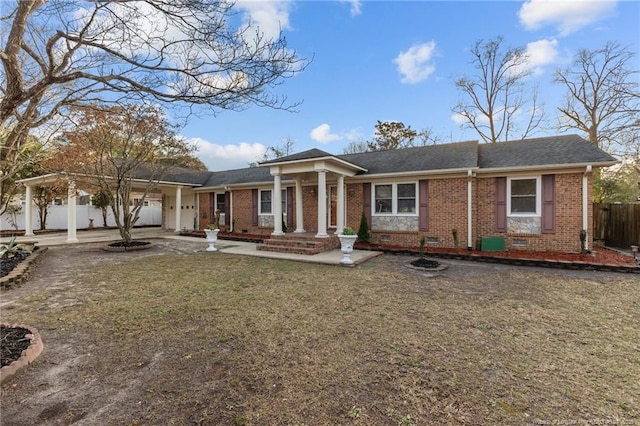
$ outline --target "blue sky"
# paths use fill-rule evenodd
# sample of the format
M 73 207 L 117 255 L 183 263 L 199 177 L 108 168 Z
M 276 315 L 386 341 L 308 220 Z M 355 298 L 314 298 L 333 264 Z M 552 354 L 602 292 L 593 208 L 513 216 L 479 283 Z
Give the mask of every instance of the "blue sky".
M 527 84 L 538 85 L 549 121 L 548 128 L 535 135 L 555 134 L 556 112 L 564 93 L 563 87 L 551 83 L 554 69 L 569 65 L 578 48 L 598 49 L 608 41 L 616 41 L 640 54 L 640 1 L 553 0 L 505 1 L 288 1 L 240 1 L 237 5 L 245 19 L 251 19 L 268 35 L 275 35 L 281 27 L 290 47 L 301 56 L 314 59 L 307 69 L 276 88 L 273 93 L 287 96 L 291 102 L 301 102 L 296 113 L 252 107 L 240 112 L 224 111 L 215 116 L 203 111 L 199 117 L 193 117 L 180 133 L 198 147 L 197 156 L 212 170 L 240 168 L 257 159 L 267 146 L 280 145 L 285 138 L 294 139 L 296 152 L 317 148 L 339 155 L 350 141 L 371 139 L 376 121 L 400 121 L 417 130 L 429 128 L 446 143 L 479 138 L 473 130 L 462 130 L 451 109 L 461 97 L 453 84 L 456 76 L 473 74 L 469 50 L 477 40 L 504 36 L 506 46 L 524 46 L 529 53 L 532 72 Z M 640 57 L 636 57 L 634 67 L 640 70 Z

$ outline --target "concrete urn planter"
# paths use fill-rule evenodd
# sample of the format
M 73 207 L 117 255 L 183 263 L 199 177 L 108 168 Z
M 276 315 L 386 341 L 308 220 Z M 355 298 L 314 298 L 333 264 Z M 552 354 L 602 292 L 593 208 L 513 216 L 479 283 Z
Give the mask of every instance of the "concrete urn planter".
M 217 228 L 215 229 L 205 229 L 206 236 L 206 240 L 208 244 L 206 251 L 211 252 L 215 252 L 219 250 L 215 247 L 215 243 L 217 242 L 217 236 L 220 230 Z
M 354 242 L 358 239 L 357 235 L 346 235 L 340 234 L 336 236 L 339 238 L 341 245 L 341 251 L 343 254 L 343 259 L 339 262 L 343 265 L 353 265 L 353 261 L 350 256 L 353 251 Z

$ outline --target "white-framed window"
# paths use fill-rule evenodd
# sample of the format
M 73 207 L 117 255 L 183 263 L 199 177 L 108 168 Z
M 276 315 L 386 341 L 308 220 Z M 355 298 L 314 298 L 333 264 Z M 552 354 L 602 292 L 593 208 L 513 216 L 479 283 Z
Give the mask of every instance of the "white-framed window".
M 529 177 L 507 178 L 507 211 L 509 216 L 540 216 L 541 208 L 541 179 L 539 176 Z
M 373 193 L 373 215 L 417 215 L 417 192 L 418 186 L 415 181 L 410 183 L 374 184 Z
M 272 190 L 260 190 L 259 205 L 259 211 L 261 215 L 266 215 L 273 214 L 272 205 Z M 282 209 L 282 213 L 286 215 L 286 207 L 287 203 L 286 198 L 286 189 L 283 189 L 281 197 Z
M 218 193 L 216 194 L 216 198 L 215 207 L 216 211 L 220 211 L 222 213 L 226 212 L 225 211 L 225 194 L 223 193 Z
M 259 213 L 265 215 L 272 214 L 272 190 L 260 190 L 259 205 Z

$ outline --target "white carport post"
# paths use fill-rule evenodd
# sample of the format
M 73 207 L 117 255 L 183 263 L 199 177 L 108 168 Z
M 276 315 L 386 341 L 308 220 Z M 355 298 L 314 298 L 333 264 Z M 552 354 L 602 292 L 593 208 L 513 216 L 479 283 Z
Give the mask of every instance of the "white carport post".
M 271 235 L 283 235 L 282 227 L 283 215 L 282 211 L 281 174 L 275 174 L 274 177 L 273 203 L 274 229 Z
M 33 217 L 33 199 L 32 186 L 28 185 L 26 187 L 26 194 L 25 217 L 25 236 L 34 236 L 32 219 Z
M 318 172 L 318 229 L 316 237 L 328 237 L 327 230 L 327 210 L 326 187 L 326 171 L 322 170 Z
M 74 181 L 70 180 L 68 183 L 68 189 L 67 212 L 67 228 L 68 234 L 66 242 L 69 243 L 75 243 L 79 241 L 77 238 L 77 228 L 76 205 L 76 187 Z
M 175 222 L 175 226 L 174 233 L 179 233 L 181 229 L 181 219 L 182 197 L 182 187 L 177 185 L 176 190 L 176 205 Z
M 337 195 L 336 224 L 336 235 L 341 234 L 345 226 L 345 208 L 344 185 L 344 175 L 339 175 L 337 179 Z
M 303 201 L 302 181 L 300 177 L 296 177 L 295 181 L 296 185 L 295 189 L 296 191 L 295 195 L 296 199 L 295 201 L 296 207 L 296 228 L 295 233 L 303 233 L 305 232 L 304 228 Z

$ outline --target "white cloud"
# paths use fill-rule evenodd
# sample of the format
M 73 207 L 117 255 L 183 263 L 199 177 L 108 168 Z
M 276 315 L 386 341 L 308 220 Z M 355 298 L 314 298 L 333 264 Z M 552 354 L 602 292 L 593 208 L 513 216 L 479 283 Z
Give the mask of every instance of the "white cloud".
M 258 160 L 266 150 L 266 146 L 259 143 L 248 143 L 244 142 L 237 144 L 218 145 L 201 138 L 190 138 L 186 141 L 195 146 L 196 150 L 195 155 L 207 166 L 209 170 L 227 170 L 248 167 L 248 163 L 254 162 Z
M 545 66 L 556 63 L 558 59 L 558 41 L 554 39 L 544 39 L 533 42 L 527 44 L 526 52 L 528 56 L 528 67 L 536 74 L 540 74 Z
M 357 16 L 361 14 L 362 12 L 362 2 L 359 0 L 339 0 L 343 3 L 347 3 L 350 4 L 350 10 L 351 16 Z
M 253 0 L 237 0 L 236 7 L 246 12 L 245 20 L 249 23 L 258 26 L 261 32 L 268 38 L 278 38 L 281 30 L 290 29 L 289 13 L 293 3 L 289 1 L 281 1 L 263 0 L 259 1 Z
M 468 121 L 466 117 L 459 113 L 453 113 L 451 116 L 451 120 L 457 125 L 462 125 L 468 123 Z
M 407 84 L 415 84 L 428 78 L 435 70 L 435 66 L 430 62 L 435 51 L 436 44 L 434 40 L 427 43 L 412 46 L 406 51 L 400 53 L 393 61 L 397 66 L 398 71 L 401 75 L 401 82 Z
M 546 66 L 557 63 L 559 57 L 558 48 L 558 41 L 555 39 L 541 39 L 527 44 L 525 51 L 527 57 L 526 61 L 519 65 L 514 67 L 510 70 L 512 74 L 519 75 L 524 73 L 531 72 L 536 75 L 541 75 L 544 71 Z
M 343 138 L 342 136 L 331 132 L 330 124 L 324 123 L 311 130 L 310 135 L 311 139 L 322 144 L 326 144 L 330 142 L 339 140 Z
M 597 1 L 591 0 L 529 0 L 523 4 L 519 11 L 519 16 L 520 22 L 527 30 L 536 30 L 548 25 L 553 26 L 560 32 L 560 35 L 566 35 L 576 31 L 583 27 L 608 16 L 616 7 L 618 1 L 612 0 Z

